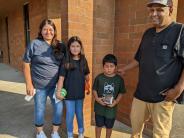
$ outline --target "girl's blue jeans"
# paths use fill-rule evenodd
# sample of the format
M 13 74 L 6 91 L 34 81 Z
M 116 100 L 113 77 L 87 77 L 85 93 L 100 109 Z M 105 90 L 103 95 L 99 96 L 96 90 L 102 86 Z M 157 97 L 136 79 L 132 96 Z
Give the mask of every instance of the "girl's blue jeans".
M 77 121 L 78 125 L 78 132 L 79 134 L 84 133 L 84 129 L 83 116 L 83 99 L 79 99 L 81 100 L 65 100 L 66 108 L 66 117 L 67 133 L 68 137 L 73 137 L 73 125 L 74 115 L 76 114 Z
M 52 104 L 53 110 L 52 121 L 53 125 L 59 126 L 61 123 L 62 114 L 63 110 L 63 102 L 61 101 L 57 103 L 55 103 L 55 99 L 53 99 L 53 95 L 55 91 L 55 87 L 49 87 L 51 88 L 40 89 L 36 89 L 36 93 L 34 97 L 35 106 L 34 107 L 34 118 L 35 126 L 40 127 L 44 125 L 44 120 L 46 105 L 47 98 L 49 95 Z

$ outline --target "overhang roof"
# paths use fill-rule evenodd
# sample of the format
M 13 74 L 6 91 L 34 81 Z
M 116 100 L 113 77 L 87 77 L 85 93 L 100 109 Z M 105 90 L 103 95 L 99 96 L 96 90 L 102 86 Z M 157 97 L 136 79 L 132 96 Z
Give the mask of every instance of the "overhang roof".
M 18 6 L 23 5 L 29 0 L 0 0 L 0 16 L 6 16 L 8 13 L 9 12 L 17 8 Z

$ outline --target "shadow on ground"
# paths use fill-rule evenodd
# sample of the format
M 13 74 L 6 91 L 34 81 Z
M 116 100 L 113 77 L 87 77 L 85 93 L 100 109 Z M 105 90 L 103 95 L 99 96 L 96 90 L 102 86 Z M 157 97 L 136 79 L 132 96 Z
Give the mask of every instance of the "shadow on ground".
M 0 134 L 0 138 L 8 137 L 27 138 L 33 138 L 35 137 L 35 133 L 33 121 L 34 115 L 34 105 L 33 101 L 29 102 L 26 102 L 24 99 L 24 95 L 12 93 L 4 91 L 0 91 Z M 48 137 L 49 136 L 50 138 L 51 128 L 51 123 L 52 110 L 50 102 L 48 99 L 47 104 L 45 120 L 45 125 L 44 129 Z M 63 133 L 63 137 L 66 137 L 66 134 Z
M 32 126 L 31 128 L 28 126 L 34 125 L 32 124 L 33 120 L 33 102 L 28 102 L 24 101 L 24 95 L 6 92 L 5 91 L 1 91 L 0 94 L 0 112 L 1 110 L 0 119 L 0 126 L 1 124 L 0 134 L 4 134 L 16 137 L 23 138 L 27 137 L 28 138 L 32 138 L 34 133 L 33 132 L 34 130 Z

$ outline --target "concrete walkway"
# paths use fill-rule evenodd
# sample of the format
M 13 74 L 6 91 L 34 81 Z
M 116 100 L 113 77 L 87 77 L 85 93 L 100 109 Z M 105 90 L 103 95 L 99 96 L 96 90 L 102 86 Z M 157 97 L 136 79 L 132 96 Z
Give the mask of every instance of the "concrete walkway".
M 33 101 L 29 102 L 24 101 L 25 92 L 25 88 L 24 79 L 22 73 L 12 68 L 11 67 L 0 63 L 0 118 L 0 138 L 34 138 L 35 136 L 33 120 L 33 108 L 34 104 Z M 182 106 L 177 106 L 175 110 L 174 117 L 174 121 L 171 136 L 171 138 L 184 138 L 184 116 L 183 118 L 184 112 L 184 107 Z M 112 138 L 128 138 L 130 137 L 131 129 L 128 127 L 119 122 L 116 122 L 115 125 L 114 130 L 113 128 Z M 52 110 L 49 99 L 47 103 L 46 115 L 45 120 L 46 120 L 44 129 L 48 137 L 50 137 L 51 129 L 51 121 L 50 123 L 51 118 Z M 92 126 L 88 128 L 85 128 L 85 137 L 88 138 L 95 138 L 95 133 L 94 126 Z M 65 128 L 61 128 L 61 130 L 62 138 L 66 138 L 66 133 Z M 102 138 L 105 138 L 105 130 L 103 130 L 102 133 Z M 145 136 L 144 136 L 144 138 L 149 138 Z
M 9 66 L 4 64 L 0 64 L 0 118 L 0 138 L 34 138 L 35 136 L 33 120 L 33 115 L 34 105 L 33 101 L 29 102 L 24 101 L 25 91 L 25 86 L 23 74 L 15 69 L 14 69 Z M 126 138 L 130 137 L 130 128 L 118 122 L 116 122 L 116 130 L 113 131 L 113 138 L 122 138 L 122 137 Z M 52 114 L 52 110 L 51 105 L 49 100 L 48 98 L 47 104 L 46 115 L 45 120 L 46 120 L 44 129 L 48 137 L 50 137 L 51 129 L 51 122 L 50 122 Z M 95 138 L 94 134 L 95 130 L 94 131 L 94 126 L 89 127 L 91 128 L 86 128 L 85 136 L 89 138 Z M 61 129 L 62 138 L 66 138 L 66 134 L 65 127 Z M 104 129 L 101 134 L 104 135 Z

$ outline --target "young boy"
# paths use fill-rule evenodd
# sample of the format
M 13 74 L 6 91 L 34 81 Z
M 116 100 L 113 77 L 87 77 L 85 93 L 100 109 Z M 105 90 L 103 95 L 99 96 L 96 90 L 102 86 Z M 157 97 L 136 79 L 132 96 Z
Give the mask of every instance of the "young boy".
M 94 108 L 95 114 L 96 129 L 95 130 L 96 134 L 96 138 L 100 138 L 101 134 L 101 130 L 104 125 L 106 128 L 106 138 L 110 138 L 111 137 L 112 129 L 113 128 L 116 116 L 117 109 L 117 105 L 119 102 L 121 98 L 123 93 L 125 93 L 125 88 L 123 79 L 118 75 L 116 73 L 117 63 L 117 59 L 114 55 L 110 54 L 107 54 L 103 59 L 103 73 L 99 74 L 95 79 L 93 86 L 93 93 L 95 100 Z

